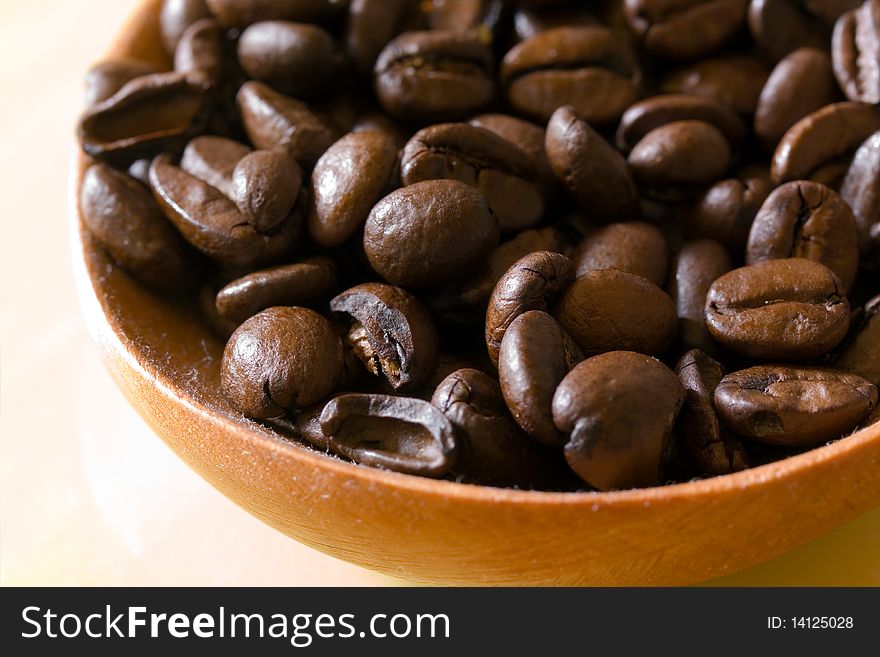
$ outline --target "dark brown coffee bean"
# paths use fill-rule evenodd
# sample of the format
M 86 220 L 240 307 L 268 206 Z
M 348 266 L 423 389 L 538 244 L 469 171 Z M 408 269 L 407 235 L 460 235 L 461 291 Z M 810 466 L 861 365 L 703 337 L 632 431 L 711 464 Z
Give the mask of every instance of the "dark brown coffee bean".
M 392 40 L 379 55 L 374 70 L 376 94 L 384 110 L 399 119 L 413 123 L 424 123 L 459 120 L 480 110 L 492 101 L 495 91 L 492 75 L 492 54 L 488 47 L 475 36 L 459 35 L 452 32 L 423 32 L 406 32 Z
M 839 370 L 861 376 L 874 385 L 880 387 L 880 296 L 876 296 L 866 304 L 864 310 L 855 327 L 853 336 L 847 340 L 845 347 L 834 361 L 834 367 Z
M 90 233 L 123 269 L 150 286 L 169 291 L 184 288 L 190 278 L 190 264 L 186 246 L 162 214 L 147 190 L 138 182 L 126 175 L 103 164 L 95 164 L 88 169 L 83 177 L 79 200 L 82 221 Z
M 336 397 L 325 405 L 319 419 L 321 430 L 327 436 L 330 450 L 363 465 L 430 477 L 442 477 L 454 466 L 459 450 L 459 444 L 452 424 L 443 413 L 429 402 L 413 398 L 363 394 L 344 394 Z
M 242 143 L 222 137 L 210 135 L 203 135 L 192 140 L 188 143 L 181 158 L 180 167 L 186 172 L 207 183 L 221 192 L 227 197 L 232 198 L 233 174 L 235 167 L 241 159 L 250 153 L 251 149 Z
M 506 403 L 518 425 L 536 441 L 549 445 L 563 445 L 567 438 L 553 425 L 552 408 L 553 396 L 560 382 L 576 364 L 584 359 L 583 351 L 561 328 L 553 317 L 543 311 L 531 310 L 517 316 L 504 333 L 498 357 L 498 369 L 501 388 Z
M 802 48 L 791 53 L 779 62 L 768 79 L 761 93 L 755 115 L 754 128 L 756 134 L 768 150 L 774 149 L 788 129 L 805 116 L 835 101 L 838 94 L 832 70 L 830 57 L 823 51 L 812 48 Z
M 877 240 L 871 236 L 880 229 L 880 130 L 866 140 L 857 151 L 842 183 L 840 193 L 842 198 L 852 209 L 856 223 L 860 252 L 866 255 Z
M 546 153 L 552 169 L 580 207 L 603 217 L 614 218 L 632 217 L 638 215 L 638 195 L 634 181 L 624 158 L 591 127 L 586 120 L 576 114 L 572 107 L 566 106 L 555 111 L 548 125 L 546 137 Z
M 174 70 L 183 73 L 198 73 L 210 82 L 213 86 L 217 86 L 221 82 L 224 66 L 224 34 L 218 23 L 212 19 L 202 19 L 190 25 L 181 37 L 174 54 Z
M 715 411 L 713 398 L 715 390 L 724 376 L 724 369 L 719 363 L 696 348 L 685 353 L 677 363 L 676 372 L 685 390 L 685 398 L 677 423 L 684 447 L 694 464 L 703 472 L 710 475 L 722 475 L 743 470 L 749 467 L 746 451 L 739 439 L 722 426 Z
M 255 150 L 240 159 L 233 170 L 231 199 L 236 203 L 244 219 L 259 232 L 267 232 L 276 227 L 288 217 L 298 199 L 302 184 L 302 170 L 285 149 L 276 148 L 271 150 Z
M 316 257 L 298 263 L 279 266 L 250 273 L 231 282 L 222 288 L 216 295 L 216 309 L 220 316 L 232 322 L 240 323 L 264 309 L 274 306 L 307 306 L 328 295 L 336 282 L 336 265 L 327 257 Z
M 467 481 L 504 486 L 527 488 L 553 485 L 557 472 L 551 452 L 533 443 L 513 420 L 502 396 L 500 386 L 494 379 L 475 369 L 465 368 L 451 373 L 438 385 L 430 402 L 442 411 L 455 427 L 460 449 L 452 474 Z
M 116 164 L 129 164 L 137 159 L 180 148 L 205 125 L 208 110 L 207 81 L 201 77 L 177 73 L 157 73 L 136 78 L 126 84 L 113 96 L 89 107 L 79 119 L 78 136 L 83 150 L 94 157 Z
M 91 105 L 103 101 L 112 96 L 127 83 L 136 78 L 146 75 L 153 74 L 157 72 L 153 65 L 139 60 L 127 59 L 102 61 L 90 68 L 85 77 L 85 105 Z
M 534 183 L 537 173 L 524 152 L 506 140 L 487 130 L 463 123 L 448 123 L 431 126 L 416 133 L 401 153 L 401 180 L 405 186 L 425 180 L 448 179 L 457 180 L 477 188 L 484 194 L 502 230 L 508 232 L 527 228 L 539 221 L 545 210 L 540 188 Z
M 872 134 L 880 129 L 880 110 L 866 103 L 844 102 L 826 106 L 808 115 L 793 125 L 780 140 L 773 157 L 771 174 L 775 183 L 811 179 L 818 169 L 838 159 L 848 161 L 852 153 Z
M 296 415 L 295 433 L 301 438 L 308 442 L 311 446 L 327 453 L 331 453 L 330 438 L 324 434 L 321 428 L 320 421 L 320 417 L 326 403 L 320 403 L 303 409 Z M 276 419 L 271 421 L 272 425 L 279 420 Z
M 426 308 L 413 296 L 399 288 L 378 283 L 367 283 L 353 287 L 335 297 L 329 304 L 332 311 L 350 316 L 351 322 L 346 339 L 371 374 L 386 378 L 394 390 L 403 392 L 416 389 L 425 384 L 433 371 L 438 351 L 438 336 L 432 319 Z
M 667 59 L 692 59 L 710 54 L 729 42 L 745 23 L 747 0 L 637 0 L 624 0 L 624 10 L 628 23 L 645 50 L 653 55 Z
M 541 32 L 551 29 L 568 26 L 577 27 L 595 26 L 600 24 L 599 19 L 587 10 L 576 5 L 567 6 L 564 5 L 558 8 L 540 9 L 536 10 L 523 7 L 517 8 L 513 16 L 513 24 L 516 37 L 521 41 L 529 39 Z
M 310 169 L 336 139 L 335 130 L 300 101 L 280 94 L 261 82 L 251 81 L 241 85 L 236 99 L 242 123 L 252 144 L 257 148 L 266 149 L 284 146 L 303 167 Z
M 741 173 L 740 177 L 723 180 L 710 187 L 685 210 L 685 218 L 686 232 L 689 237 L 716 239 L 723 244 L 733 253 L 740 253 L 744 251 L 752 223 L 757 212 L 772 189 L 768 174 L 750 171 Z
M 224 27 L 236 27 L 243 28 L 260 21 L 281 20 L 307 22 L 317 22 L 330 13 L 333 0 L 205 0 L 211 12 Z
M 313 311 L 297 307 L 274 307 L 263 311 L 247 320 L 233 333 L 224 351 L 221 370 L 221 383 L 224 394 L 236 410 L 251 418 L 270 418 L 282 416 L 289 410 L 314 404 L 331 393 L 338 379 L 342 365 L 342 346 L 329 321 Z
M 708 292 L 713 282 L 733 268 L 732 260 L 725 248 L 718 242 L 708 239 L 698 239 L 685 242 L 673 261 L 667 291 L 675 306 L 678 318 L 678 342 L 683 349 L 698 349 L 711 354 L 717 352 L 717 345 L 709 334 L 704 318 L 704 311 Z
M 634 176 L 646 194 L 656 198 L 682 198 L 696 195 L 704 187 L 722 178 L 730 165 L 731 157 L 730 146 L 722 133 L 710 124 L 702 121 L 686 120 L 669 123 L 653 130 L 638 142 L 630 153 L 627 161 Z
M 842 283 L 834 273 L 822 264 L 800 258 L 765 261 L 731 271 L 717 279 L 710 288 L 706 302 L 706 322 L 712 336 L 723 345 L 745 356 L 770 360 L 804 360 L 826 354 L 844 338 L 849 325 L 849 306 Z
M 199 20 L 212 17 L 205 0 L 163 0 L 159 16 L 159 31 L 164 48 L 168 54 L 173 54 L 181 37 L 188 27 Z
M 351 132 L 331 146 L 317 163 L 312 173 L 313 203 L 309 219 L 309 233 L 314 240 L 324 246 L 337 246 L 346 240 L 363 226 L 372 208 L 390 186 L 397 162 L 397 150 L 391 138 L 381 132 L 371 131 Z
M 587 355 L 619 350 L 634 351 L 656 356 L 670 346 L 677 332 L 677 317 L 672 300 L 658 287 L 643 277 L 616 270 L 590 271 L 579 277 L 566 288 L 553 312 L 562 327 L 571 334 Z
M 828 26 L 805 10 L 801 0 L 751 0 L 748 13 L 748 22 L 751 34 L 760 47 L 776 61 L 780 60 L 795 50 L 806 47 L 822 49 L 827 49 Z
M 861 377 L 823 368 L 799 368 L 776 365 L 755 366 L 727 375 L 719 384 L 714 393 L 715 407 L 725 423 L 742 436 L 764 443 L 789 446 L 811 446 L 839 438 L 851 430 L 868 415 L 877 402 L 877 388 Z
M 771 71 L 755 58 L 743 55 L 723 55 L 717 57 L 709 58 L 692 65 L 672 71 L 663 77 L 660 87 L 663 93 L 688 94 L 711 98 L 729 107 L 743 116 L 751 117 L 755 112 L 761 92 Z
M 301 213 L 298 207 L 273 231 L 263 233 L 248 224 L 235 204 L 215 188 L 173 165 L 166 154 L 155 158 L 150 169 L 150 181 L 154 196 L 165 214 L 188 242 L 207 255 L 224 263 L 246 267 L 276 260 L 292 251 L 302 220 Z
M 563 380 L 555 393 L 552 404 L 554 421 L 558 429 L 568 436 L 565 457 L 570 466 L 584 481 L 601 490 L 658 485 L 661 481 L 661 468 L 677 414 L 683 402 L 684 391 L 676 375 L 661 363 L 647 356 L 627 351 L 615 351 L 587 359 L 574 368 Z
M 419 29 L 418 21 L 421 17 L 417 0 L 350 0 L 348 19 L 345 36 L 346 51 L 359 72 L 368 75 L 372 74 L 374 65 L 379 54 L 390 41 L 406 29 Z
M 379 275 L 394 285 L 417 287 L 436 287 L 475 268 L 497 245 L 499 237 L 498 221 L 492 213 L 484 196 L 475 188 L 454 180 L 432 180 L 417 183 L 393 192 L 378 202 L 368 216 L 364 231 L 364 249 L 370 264 Z
M 525 256 L 513 264 L 497 283 L 490 298 L 486 316 L 485 339 L 489 355 L 493 363 L 497 364 L 499 351 L 505 332 L 516 317 L 530 310 L 546 311 L 556 298 L 574 279 L 574 266 L 570 259 L 558 253 L 539 251 Z
M 841 16 L 836 23 L 833 34 L 832 49 L 834 72 L 842 90 L 850 100 L 876 104 L 880 102 L 880 0 L 865 0 L 860 7 L 852 9 Z
M 782 185 L 771 193 L 757 214 L 750 233 L 746 257 L 748 264 L 779 258 L 803 258 L 824 264 L 839 277 L 845 288 L 850 288 L 855 279 L 858 266 L 858 249 L 855 219 L 850 209 L 834 191 L 820 184 L 807 181 L 797 181 Z
M 252 78 L 266 83 L 282 93 L 301 99 L 310 100 L 320 97 L 329 89 L 341 67 L 340 54 L 331 35 L 323 29 L 317 26 L 286 21 L 266 21 L 252 24 L 243 31 L 237 45 L 238 59 L 243 70 Z
M 466 34 L 476 31 L 485 41 L 490 41 L 500 26 L 501 18 L 505 11 L 504 0 L 427 0 L 425 3 L 429 29 L 433 30 L 448 31 L 460 34 Z
M 663 125 L 677 121 L 690 120 L 701 121 L 711 124 L 725 136 L 732 149 L 739 149 L 746 137 L 746 127 L 739 115 L 727 106 L 711 98 L 684 94 L 667 94 L 652 97 L 638 102 L 628 108 L 622 117 L 616 136 L 618 148 L 627 153 L 631 151 L 637 143 L 653 130 Z
M 607 124 L 616 121 L 628 106 L 636 100 L 638 93 L 635 81 L 635 65 L 629 52 L 608 27 L 594 26 L 590 27 L 561 27 L 545 31 L 517 45 L 506 54 L 500 69 L 500 78 L 509 102 L 516 112 L 541 123 L 547 122 L 559 106 L 568 105 L 589 124 Z
M 642 222 L 612 223 L 587 234 L 577 247 L 572 257 L 578 276 L 592 270 L 616 269 L 640 276 L 649 280 L 659 286 L 665 282 L 669 256 L 666 240 L 663 234 L 656 226 Z

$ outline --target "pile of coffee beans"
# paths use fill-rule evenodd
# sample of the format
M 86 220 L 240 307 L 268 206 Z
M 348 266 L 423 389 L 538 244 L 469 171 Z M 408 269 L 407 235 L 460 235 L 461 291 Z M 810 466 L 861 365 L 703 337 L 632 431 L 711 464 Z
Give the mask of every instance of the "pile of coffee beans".
M 82 222 L 118 267 L 159 293 L 199 306 L 208 329 L 228 342 L 220 366 L 223 393 L 234 411 L 315 448 L 363 465 L 468 483 L 550 490 L 618 489 L 650 486 L 739 471 L 840 439 L 880 418 L 880 0 L 165 0 L 158 23 L 170 71 L 134 59 L 101 62 L 87 76 L 87 106 L 77 132 L 89 164 L 79 193 Z

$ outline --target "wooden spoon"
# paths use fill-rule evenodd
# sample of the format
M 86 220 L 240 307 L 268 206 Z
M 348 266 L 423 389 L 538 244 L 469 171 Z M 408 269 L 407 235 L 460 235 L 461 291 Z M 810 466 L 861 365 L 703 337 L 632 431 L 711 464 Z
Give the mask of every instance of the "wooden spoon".
M 159 436 L 194 470 L 240 506 L 291 537 L 323 552 L 388 574 L 421 582 L 478 585 L 666 585 L 691 583 L 726 574 L 775 557 L 857 517 L 880 502 L 880 422 L 832 445 L 732 475 L 657 488 L 606 493 L 546 493 L 499 489 L 437 481 L 356 466 L 301 446 L 233 412 L 219 393 L 219 362 L 223 346 L 205 327 L 194 309 L 162 298 L 140 286 L 110 262 L 84 230 L 75 198 L 87 159 L 79 154 L 75 159 L 73 226 L 77 284 L 88 324 L 119 387 Z M 168 66 L 159 44 L 157 18 L 161 0 L 146 0 L 109 51 L 109 57 L 136 57 Z

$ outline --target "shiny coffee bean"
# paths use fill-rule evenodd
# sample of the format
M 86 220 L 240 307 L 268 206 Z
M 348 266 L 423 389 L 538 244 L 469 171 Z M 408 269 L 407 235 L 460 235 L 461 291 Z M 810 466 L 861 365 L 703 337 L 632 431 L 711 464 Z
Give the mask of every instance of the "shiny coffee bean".
M 880 0 L 865 0 L 858 8 L 854 8 L 840 16 L 835 25 L 832 44 L 832 53 L 835 75 L 844 93 L 850 100 L 876 104 L 880 102 Z
M 429 28 L 433 30 L 454 32 L 459 34 L 478 33 L 482 39 L 488 40 L 492 38 L 501 25 L 501 20 L 505 12 L 505 0 L 428 0 L 426 10 Z
M 734 270 L 718 278 L 711 286 L 706 299 L 706 322 L 712 336 L 724 346 L 744 356 L 768 360 L 803 360 L 824 355 L 836 346 L 846 334 L 849 324 L 849 306 L 842 283 L 834 273 L 822 264 L 800 258 L 768 260 Z
M 174 54 L 174 70 L 183 73 L 196 73 L 208 80 L 211 85 L 216 87 L 220 84 L 224 70 L 224 34 L 218 23 L 212 19 L 202 19 L 190 25 L 181 37 Z
M 861 315 L 858 319 L 851 337 L 847 339 L 845 346 L 834 361 L 835 369 L 861 376 L 874 385 L 880 387 L 880 296 L 876 296 L 866 304 Z
M 252 151 L 249 147 L 239 142 L 222 137 L 210 135 L 204 135 L 191 140 L 184 150 L 179 166 L 187 173 L 207 183 L 221 192 L 231 199 L 233 195 L 233 173 L 237 164 Z
M 585 482 L 600 490 L 606 490 L 657 485 L 662 481 L 661 467 L 668 449 L 675 420 L 684 398 L 684 389 L 675 374 L 661 363 L 647 356 L 627 351 L 614 351 L 587 359 L 575 367 L 561 382 L 554 396 L 552 404 L 554 421 L 558 429 L 568 436 L 564 454 L 568 464 Z
M 601 21 L 587 9 L 574 4 L 566 6 L 563 2 L 559 8 L 539 9 L 531 9 L 524 7 L 518 7 L 513 16 L 513 26 L 516 38 L 521 41 L 532 38 L 539 33 L 550 29 L 567 26 L 582 27 L 599 25 Z
M 348 17 L 345 36 L 345 50 L 360 74 L 371 75 L 378 55 L 393 38 L 408 29 L 421 29 L 419 24 L 421 16 L 417 0 L 352 0 L 349 4 Z
M 779 61 L 792 52 L 805 47 L 827 49 L 828 27 L 824 22 L 805 10 L 803 0 L 751 0 L 748 13 L 748 23 L 751 34 L 760 47 L 775 61 Z
M 665 282 L 669 256 L 666 240 L 663 234 L 656 226 L 642 222 L 612 223 L 587 234 L 577 247 L 572 256 L 578 276 L 590 271 L 606 269 L 616 269 L 643 277 L 659 286 Z
M 182 35 L 190 25 L 202 19 L 210 18 L 211 14 L 204 0 L 163 0 L 159 16 L 159 30 L 162 43 L 167 53 L 173 54 Z
M 335 0 L 204 0 L 211 12 L 218 21 L 226 27 L 235 27 L 242 28 L 261 21 L 283 20 L 305 22 L 318 22 L 329 14 Z
M 146 62 L 130 59 L 116 59 L 101 62 L 91 67 L 85 77 L 85 97 L 84 101 L 86 106 L 92 105 L 110 98 L 126 84 L 136 78 L 146 75 L 153 74 L 157 72 L 154 66 Z
M 790 446 L 811 446 L 842 437 L 866 417 L 877 402 L 877 388 L 861 377 L 823 368 L 800 368 L 777 365 L 762 365 L 735 372 L 723 378 L 714 393 L 715 406 L 724 423 L 744 437 L 767 444 Z
M 302 170 L 283 147 L 270 150 L 257 150 L 247 154 L 238 161 L 232 173 L 231 199 L 236 203 L 245 221 L 260 232 L 267 232 L 278 226 L 288 217 L 299 197 L 302 184 Z
M 723 55 L 703 60 L 695 64 L 672 71 L 665 75 L 661 81 L 662 93 L 686 94 L 702 96 L 714 99 L 746 117 L 753 115 L 756 109 L 761 92 L 771 71 L 755 58 L 743 55 Z
M 880 130 L 869 137 L 859 148 L 854 156 L 840 188 L 840 196 L 851 208 L 855 217 L 860 253 L 866 254 L 880 242 L 877 238 L 880 234 Z

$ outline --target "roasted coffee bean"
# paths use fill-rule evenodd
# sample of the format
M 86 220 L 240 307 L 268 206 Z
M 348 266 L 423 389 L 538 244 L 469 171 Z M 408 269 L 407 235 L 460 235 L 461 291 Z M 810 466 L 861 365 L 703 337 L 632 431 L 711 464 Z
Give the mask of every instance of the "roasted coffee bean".
M 500 78 L 509 102 L 516 112 L 540 123 L 547 122 L 559 106 L 568 105 L 589 124 L 609 124 L 617 120 L 626 108 L 636 100 L 638 95 L 635 64 L 626 48 L 610 29 L 599 26 L 585 27 L 562 27 L 544 31 L 517 45 L 506 54 L 500 67 Z
M 832 49 L 834 72 L 842 90 L 850 100 L 876 104 L 880 102 L 880 0 L 866 0 L 860 7 L 852 9 L 841 16 L 836 23 L 833 34 Z
M 498 370 L 501 388 L 506 403 L 518 425 L 536 441 L 549 445 L 563 445 L 567 438 L 553 425 L 552 408 L 553 396 L 560 382 L 576 364 L 584 359 L 583 351 L 549 314 L 536 310 L 530 310 L 516 317 L 504 333 L 498 357 Z
M 274 261 L 291 252 L 298 236 L 302 218 L 300 209 L 296 208 L 279 226 L 270 232 L 261 232 L 247 222 L 235 204 L 215 188 L 172 164 L 168 155 L 161 155 L 154 160 L 150 169 L 150 182 L 154 196 L 165 214 L 188 242 L 207 255 L 227 264 L 247 267 Z
M 634 351 L 651 355 L 659 355 L 672 343 L 677 331 L 677 319 L 674 305 L 668 295 L 647 279 L 619 270 L 601 270 L 587 272 L 579 277 L 566 288 L 553 312 L 562 327 L 571 334 L 587 355 L 619 350 Z
M 477 188 L 483 193 L 498 221 L 501 230 L 507 232 L 528 228 L 540 220 L 545 210 L 540 188 L 534 183 L 537 173 L 524 152 L 506 140 L 487 130 L 463 123 L 448 123 L 431 126 L 416 133 L 401 153 L 401 180 L 405 186 L 425 180 L 448 179 L 457 180 Z
M 397 162 L 397 150 L 391 138 L 381 132 L 371 131 L 351 132 L 331 146 L 316 164 L 312 174 L 313 202 L 309 218 L 309 233 L 314 240 L 324 246 L 337 246 L 346 240 L 363 226 L 373 206 L 390 186 Z
M 874 385 L 880 387 L 880 296 L 875 296 L 866 305 L 855 327 L 854 334 L 846 341 L 846 345 L 834 361 L 834 367 L 839 370 L 861 376 Z
M 239 323 L 267 308 L 274 306 L 308 306 L 330 293 L 336 281 L 336 265 L 328 258 L 320 256 L 297 263 L 279 266 L 253 272 L 230 282 L 217 293 L 215 303 L 218 314 L 223 318 L 233 322 Z
M 169 291 L 183 289 L 190 278 L 190 264 L 186 246 L 162 214 L 147 190 L 138 182 L 126 175 L 103 164 L 94 164 L 85 173 L 81 184 L 79 205 L 83 222 L 90 233 L 123 269 L 150 286 Z
M 205 0 L 163 0 L 159 16 L 159 30 L 162 42 L 167 53 L 173 54 L 181 37 L 188 27 L 199 20 L 212 17 Z
M 328 320 L 314 311 L 298 307 L 274 307 L 263 311 L 247 320 L 233 333 L 224 351 L 221 370 L 221 385 L 227 398 L 236 410 L 251 418 L 272 418 L 282 416 L 289 410 L 314 404 L 331 393 L 338 379 L 342 365 L 342 345 Z
M 371 75 L 378 55 L 390 41 L 407 28 L 419 29 L 418 21 L 421 17 L 417 0 L 351 0 L 349 10 L 345 38 L 346 51 L 357 69 L 362 74 Z
M 716 239 L 723 244 L 733 253 L 740 253 L 744 251 L 752 223 L 757 212 L 772 189 L 769 177 L 756 172 L 744 172 L 739 177 L 721 181 L 708 188 L 685 212 L 686 233 L 690 237 Z
M 710 475 L 722 475 L 746 469 L 748 465 L 748 456 L 740 440 L 722 426 L 715 411 L 713 398 L 715 390 L 724 376 L 724 369 L 718 362 L 697 349 L 693 349 L 682 356 L 676 366 L 676 372 L 685 390 L 685 399 L 680 412 L 677 425 L 684 447 L 690 458 L 701 471 Z
M 669 256 L 666 240 L 663 234 L 656 226 L 642 222 L 612 223 L 587 234 L 577 247 L 572 256 L 578 276 L 592 270 L 616 269 L 640 276 L 649 280 L 659 286 L 665 282 Z
M 260 21 L 281 20 L 307 22 L 317 22 L 329 14 L 335 0 L 205 0 L 211 12 L 221 24 L 227 27 L 234 27 L 243 28 Z
M 224 39 L 223 32 L 218 23 L 212 19 L 202 19 L 190 25 L 181 37 L 174 54 L 174 70 L 183 73 L 198 73 L 210 82 L 214 86 L 220 85 L 224 67 L 224 56 L 223 49 Z
M 673 262 L 667 291 L 675 306 L 678 318 L 678 342 L 683 349 L 698 349 L 713 355 L 717 350 L 717 345 L 708 332 L 704 318 L 704 311 L 708 292 L 713 282 L 732 269 L 733 265 L 727 250 L 718 242 L 708 239 L 697 239 L 683 243 Z
M 836 100 L 837 91 L 829 56 L 823 51 L 812 48 L 801 48 L 789 54 L 777 64 L 767 81 L 759 98 L 754 121 L 754 130 L 766 149 L 773 150 L 788 129 L 805 116 Z
M 403 392 L 416 389 L 425 384 L 433 371 L 438 351 L 438 336 L 432 319 L 426 308 L 413 296 L 400 288 L 378 283 L 366 283 L 354 287 L 336 296 L 329 304 L 333 312 L 347 315 L 352 319 L 346 339 L 370 374 L 386 378 L 394 390 Z
M 692 59 L 710 54 L 726 44 L 744 25 L 748 0 L 623 0 L 624 11 L 628 22 L 643 48 L 653 55 L 667 59 Z
M 745 139 L 746 127 L 741 118 L 729 107 L 711 98 L 684 94 L 669 94 L 656 96 L 640 101 L 629 107 L 622 117 L 616 136 L 618 148 L 628 154 L 639 141 L 655 129 L 669 123 L 687 120 L 700 121 L 713 125 L 725 136 L 732 149 L 739 149 Z
M 532 38 L 539 33 L 550 29 L 567 26 L 580 27 L 595 26 L 600 24 L 598 18 L 586 9 L 576 5 L 563 6 L 559 8 L 541 9 L 536 10 L 523 7 L 517 8 L 513 16 L 513 25 L 516 37 L 521 41 Z
M 221 192 L 229 198 L 233 198 L 233 173 L 238 162 L 251 152 L 250 148 L 239 142 L 222 137 L 210 135 L 204 135 L 191 140 L 187 145 L 181 158 L 180 167 L 189 174 L 207 183 Z
M 177 73 L 156 73 L 135 78 L 126 84 L 114 95 L 89 107 L 79 120 L 78 135 L 83 150 L 94 157 L 116 164 L 129 164 L 137 159 L 180 148 L 206 124 L 208 109 L 207 81 L 203 77 Z
M 331 452 L 330 439 L 326 436 L 321 428 L 320 421 L 320 417 L 326 403 L 319 403 L 303 409 L 297 414 L 295 426 L 297 435 L 306 441 L 312 446 L 322 451 L 329 453 Z M 276 422 L 278 420 L 273 420 L 272 423 Z
M 706 322 L 712 336 L 727 348 L 749 357 L 770 360 L 804 360 L 826 354 L 844 338 L 849 325 L 849 306 L 842 283 L 834 273 L 822 264 L 801 258 L 764 261 L 732 271 L 715 280 L 708 293 L 706 303 Z
M 755 113 L 761 92 L 765 85 L 771 71 L 755 58 L 743 55 L 724 55 L 703 60 L 695 64 L 672 71 L 663 77 L 660 87 L 663 93 L 696 95 L 711 98 L 729 107 L 745 117 L 749 117 Z
M 632 217 L 638 215 L 638 195 L 634 181 L 624 158 L 593 129 L 584 118 L 577 115 L 572 107 L 566 106 L 555 111 L 547 127 L 546 142 L 546 153 L 552 169 L 579 206 L 600 216 L 610 218 Z
M 364 250 L 372 268 L 389 283 L 409 287 L 436 287 L 475 268 L 498 245 L 499 225 L 484 196 L 474 187 L 452 180 L 431 180 L 417 183 L 395 191 L 378 202 L 368 216 L 364 230 Z
M 880 110 L 866 103 L 852 102 L 843 102 L 826 106 L 808 115 L 793 125 L 781 139 L 773 156 L 771 173 L 775 183 L 811 179 L 821 167 L 840 159 L 848 162 L 853 152 L 872 134 L 880 129 Z
M 657 485 L 662 481 L 661 467 L 668 449 L 675 420 L 684 398 L 684 389 L 675 374 L 660 362 L 641 354 L 625 351 L 614 351 L 587 359 L 574 368 L 560 383 L 552 402 L 553 416 L 556 427 L 569 437 L 564 450 L 568 465 L 587 483 L 600 490 L 606 490 Z
M 244 219 L 259 232 L 267 232 L 276 227 L 288 217 L 298 199 L 302 184 L 302 172 L 298 164 L 289 155 L 285 149 L 273 149 L 271 150 L 256 150 L 244 156 L 235 166 L 232 176 L 232 192 L 231 197 L 238 207 Z
M 866 140 L 857 151 L 842 183 L 840 193 L 842 198 L 851 208 L 855 218 L 860 252 L 867 255 L 873 244 L 880 244 L 877 238 L 880 234 L 880 130 Z
M 103 61 L 91 67 L 85 77 L 85 105 L 89 106 L 105 100 L 112 96 L 127 83 L 136 78 L 146 75 L 153 74 L 157 72 L 154 66 L 146 62 L 130 59 Z
M 525 488 L 552 486 L 558 478 L 552 452 L 535 444 L 517 425 L 512 418 L 496 381 L 478 370 L 467 368 L 454 371 L 440 383 L 432 396 L 431 403 L 442 411 L 455 427 L 460 449 L 452 474 L 467 481 Z
M 711 124 L 701 121 L 686 120 L 668 123 L 651 131 L 635 145 L 627 160 L 634 177 L 647 195 L 660 199 L 686 198 L 697 195 L 701 189 L 722 178 L 730 165 L 731 157 L 730 147 L 724 135 Z
M 505 12 L 504 0 L 428 0 L 426 9 L 429 26 L 431 30 L 448 31 L 460 34 L 467 34 L 475 30 L 483 40 L 490 40 L 501 25 L 501 19 Z
M 413 398 L 364 394 L 345 394 L 336 397 L 325 405 L 318 421 L 332 451 L 363 465 L 430 477 L 442 477 L 454 466 L 459 450 L 459 444 L 452 424 L 441 411 L 429 402 Z
M 855 219 L 849 207 L 834 191 L 820 184 L 807 181 L 797 181 L 782 185 L 772 192 L 757 214 L 751 229 L 747 248 L 746 259 L 748 264 L 779 258 L 804 258 L 824 264 L 839 277 L 845 288 L 850 288 L 855 279 L 858 266 L 858 249 Z
M 751 0 L 748 13 L 748 22 L 751 33 L 757 43 L 777 62 L 795 50 L 805 47 L 827 49 L 828 26 L 805 10 L 803 0 Z
M 714 393 L 715 406 L 724 423 L 744 437 L 764 443 L 788 446 L 811 446 L 839 438 L 851 430 L 868 415 L 877 402 L 877 388 L 861 377 L 823 368 L 800 368 L 777 365 L 761 365 L 730 374 L 723 378 Z
M 244 72 L 252 78 L 268 84 L 278 91 L 303 100 L 312 100 L 320 97 L 329 89 L 341 67 L 340 54 L 331 35 L 323 29 L 317 26 L 286 21 L 266 21 L 252 24 L 242 32 L 237 45 L 238 59 Z
M 236 99 L 242 122 L 249 139 L 256 148 L 269 149 L 279 146 L 285 146 L 293 158 L 306 168 L 311 168 L 336 139 L 335 130 L 300 101 L 280 94 L 261 82 L 251 81 L 240 86 Z
M 485 339 L 489 355 L 493 363 L 497 364 L 499 351 L 505 332 L 516 317 L 530 310 L 546 311 L 556 298 L 575 279 L 574 266 L 570 259 L 558 253 L 539 251 L 525 256 L 513 264 L 497 283 L 490 298 L 486 316 Z
M 424 123 L 459 120 L 480 110 L 491 102 L 495 94 L 495 87 L 492 75 L 492 54 L 488 47 L 475 36 L 459 35 L 452 32 L 422 32 L 406 32 L 392 40 L 379 55 L 374 68 L 376 94 L 383 108 L 390 114 L 401 120 L 413 123 Z

